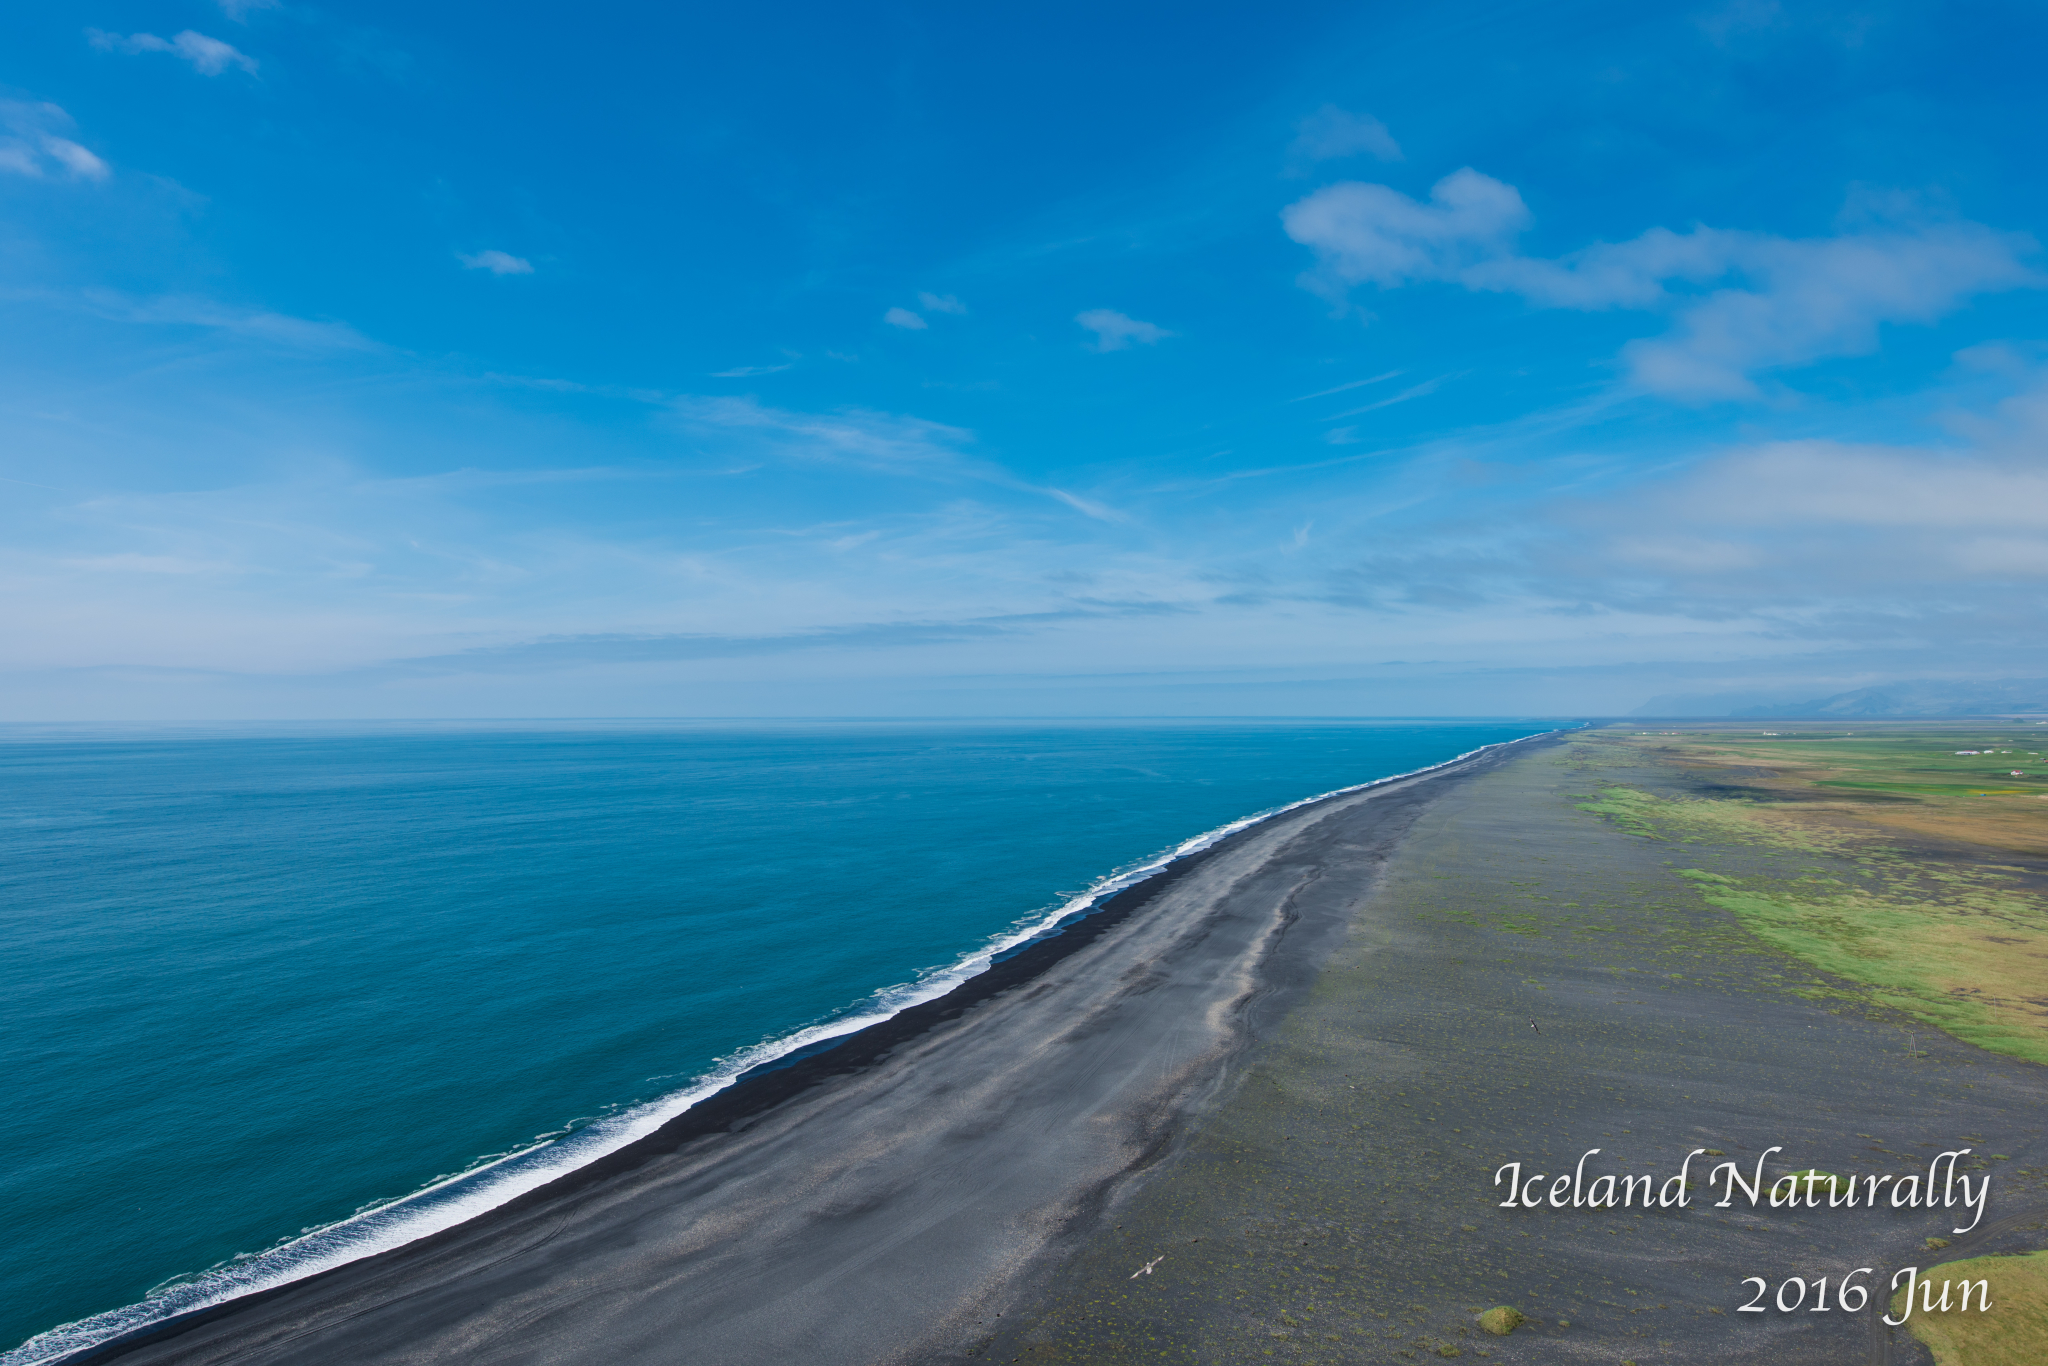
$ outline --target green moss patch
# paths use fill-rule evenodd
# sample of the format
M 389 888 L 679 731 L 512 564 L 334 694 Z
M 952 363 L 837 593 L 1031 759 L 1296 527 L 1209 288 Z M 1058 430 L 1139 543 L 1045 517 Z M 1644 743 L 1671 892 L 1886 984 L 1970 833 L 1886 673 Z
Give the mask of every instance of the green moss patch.
M 1525 1316 L 1513 1307 L 1504 1305 L 1492 1308 L 1479 1315 L 1478 1322 L 1482 1329 L 1491 1334 L 1505 1336 L 1526 1322 Z

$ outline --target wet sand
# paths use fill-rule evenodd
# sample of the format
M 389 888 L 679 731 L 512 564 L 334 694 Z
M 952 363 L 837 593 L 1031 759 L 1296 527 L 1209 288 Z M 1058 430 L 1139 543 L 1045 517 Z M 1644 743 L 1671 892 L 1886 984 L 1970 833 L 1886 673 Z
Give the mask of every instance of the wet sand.
M 1419 817 L 1303 1000 L 1243 1054 L 1227 1094 L 1169 1161 L 1122 1193 L 1032 1301 L 1014 1306 L 975 1359 L 1037 1363 L 1405 1363 L 1456 1355 L 1519 1363 L 1904 1363 L 1930 1360 L 1917 1341 L 1874 1324 L 1882 1292 L 1867 1313 L 1736 1313 L 1755 1291 L 1742 1278 L 1836 1277 L 1865 1265 L 1880 1288 L 1898 1267 L 2048 1244 L 2048 1069 L 1972 1048 L 1913 1021 L 1859 1003 L 1855 992 L 1760 944 L 1678 874 L 1685 867 L 1736 876 L 1852 878 L 1855 868 L 1821 853 L 1643 839 L 1577 808 L 1601 786 L 1620 781 L 1669 795 L 1698 795 L 1711 780 L 1578 743 L 1531 750 L 1446 792 Z M 1964 1171 L 1994 1179 L 1983 1227 L 1963 1238 L 1941 1211 L 1714 1209 L 1720 1190 L 1688 1210 L 1501 1209 L 1493 1172 L 1518 1160 L 1527 1174 L 1567 1172 L 1587 1148 L 1603 1149 L 1588 1170 L 1669 1175 L 1690 1148 L 1720 1149 L 1748 1169 L 1774 1144 L 1767 1173 L 1809 1167 L 1856 1176 L 1922 1170 L 1934 1152 L 1970 1145 Z M 1532 1321 L 1504 1338 L 1480 1330 L 1479 1311 L 1513 1304 Z
M 1336 798 L 1265 821 L 1109 900 L 1101 912 L 963 986 L 794 1065 L 744 1081 L 628 1149 L 450 1231 L 308 1280 L 221 1305 L 69 1359 L 72 1363 L 643 1363 L 881 1363 L 963 1359 L 985 1348 L 1005 1309 L 1042 1301 L 1050 1279 L 1145 1173 L 1176 1157 L 1205 1116 L 1235 1095 L 1239 1059 L 1300 1003 L 1405 832 L 1434 803 L 1474 776 L 1551 741 L 1537 739 L 1434 774 Z

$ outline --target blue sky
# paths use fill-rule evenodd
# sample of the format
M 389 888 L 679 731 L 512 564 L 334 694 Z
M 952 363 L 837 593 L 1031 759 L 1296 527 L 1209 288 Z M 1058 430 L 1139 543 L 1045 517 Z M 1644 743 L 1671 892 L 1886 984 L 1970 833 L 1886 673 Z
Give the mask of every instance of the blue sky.
M 1891 679 L 2048 675 L 2039 599 L 2048 571 L 2048 265 L 2037 5 L 1739 4 L 439 6 L 193 0 L 24 6 L 0 50 L 0 454 L 7 616 L 0 713 L 9 719 L 328 716 L 1617 713 L 1670 694 L 1797 700 Z

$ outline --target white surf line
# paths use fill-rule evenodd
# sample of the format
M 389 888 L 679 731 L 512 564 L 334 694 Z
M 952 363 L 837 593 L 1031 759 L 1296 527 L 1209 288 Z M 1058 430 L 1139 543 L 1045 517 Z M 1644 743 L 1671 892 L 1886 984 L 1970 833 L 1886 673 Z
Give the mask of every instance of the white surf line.
M 1060 922 L 1253 825 L 1319 802 L 1436 772 L 1495 749 L 1558 733 L 1556 729 L 1481 746 L 1439 763 L 1306 797 L 1214 828 L 1137 865 L 1110 874 L 1023 928 L 1004 934 L 948 967 L 874 993 L 869 1008 L 746 1048 L 715 1062 L 714 1069 L 684 1088 L 559 1138 L 550 1139 L 498 1157 L 268 1249 L 157 1288 L 142 1301 L 47 1330 L 0 1356 L 0 1366 L 38 1366 L 175 1317 L 317 1275 L 455 1227 L 647 1136 L 755 1068 L 891 1018 L 905 1009 L 939 997 L 990 968 L 997 957 L 1055 929 Z

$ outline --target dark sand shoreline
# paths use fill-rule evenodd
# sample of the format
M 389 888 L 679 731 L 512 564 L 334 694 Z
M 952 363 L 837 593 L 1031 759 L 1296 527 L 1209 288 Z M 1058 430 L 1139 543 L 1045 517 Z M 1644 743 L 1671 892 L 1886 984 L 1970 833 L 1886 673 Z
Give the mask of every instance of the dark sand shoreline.
M 1740 1313 L 1746 1276 L 1815 1278 L 1870 1265 L 1880 1289 L 1895 1269 L 2048 1244 L 2048 1069 L 1966 1045 L 1908 1017 L 1861 1005 L 1854 990 L 1763 944 L 1702 898 L 1682 868 L 1747 877 L 1849 879 L 1856 869 L 1832 855 L 1725 841 L 1642 838 L 1580 808 L 1600 787 L 1621 782 L 1674 797 L 1699 796 L 1715 779 L 1643 762 L 1576 735 L 1473 776 L 1422 812 L 1302 1002 L 1241 1060 L 1233 1095 L 1205 1116 L 1171 1164 L 1129 1188 L 1112 1213 L 985 1345 L 981 1359 L 1030 1363 L 1409 1363 L 1454 1355 L 1507 1363 L 1751 1363 L 1773 1366 L 1927 1363 L 1926 1348 L 1867 1313 Z M 1936 1151 L 1970 1145 L 1969 1170 L 1995 1179 L 1982 1227 L 1963 1238 L 1939 1210 L 1503 1209 L 1489 1178 L 1502 1162 L 1556 1175 L 1597 1146 L 1592 1170 L 1670 1174 L 1690 1148 L 1720 1149 L 1747 1168 L 1775 1144 L 1768 1172 L 1814 1167 L 1859 1176 L 1921 1170 Z M 1481 1332 L 1477 1312 L 1507 1302 L 1532 1319 L 1506 1338 Z
M 1429 804 L 1463 780 L 1557 738 L 1539 735 L 1426 774 L 1331 797 L 1260 821 L 1116 894 L 1056 936 L 1030 944 L 949 993 L 849 1036 L 835 1047 L 747 1077 L 634 1144 L 461 1225 L 360 1262 L 182 1316 L 61 1359 L 65 1366 L 93 1363 L 423 1362 L 883 1362 L 956 1359 L 986 1340 L 1000 1310 L 1028 1301 L 1132 1179 L 1178 1147 L 1201 1114 L 1227 1095 L 1231 1060 L 1301 998 L 1400 839 Z

